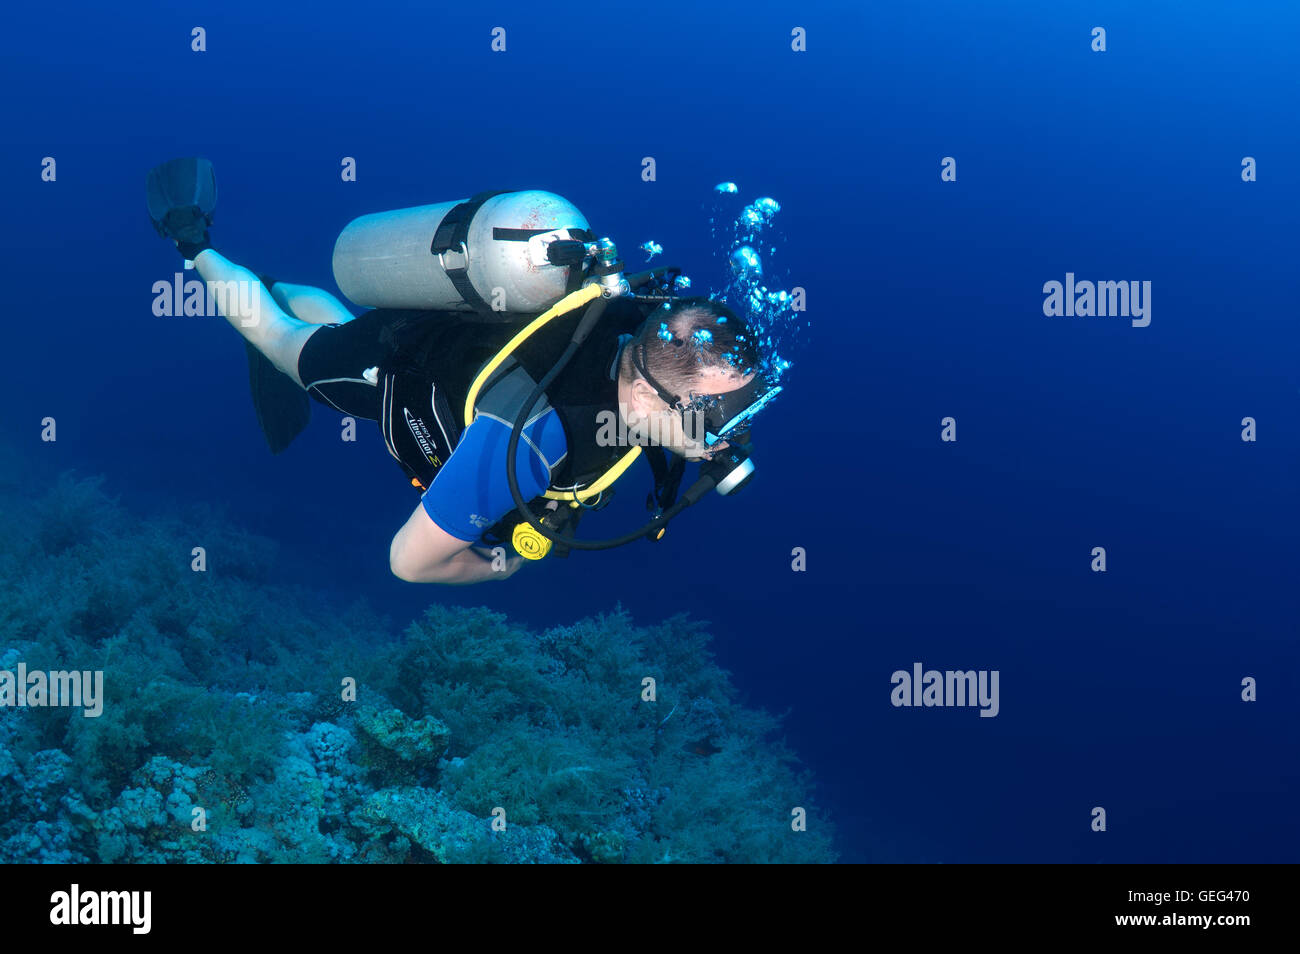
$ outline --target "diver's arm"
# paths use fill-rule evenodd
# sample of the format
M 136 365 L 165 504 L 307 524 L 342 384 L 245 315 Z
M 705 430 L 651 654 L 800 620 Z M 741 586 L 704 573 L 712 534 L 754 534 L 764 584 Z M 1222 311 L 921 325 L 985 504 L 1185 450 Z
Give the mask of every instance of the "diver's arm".
M 515 556 L 507 559 L 504 569 L 496 570 L 491 557 L 483 555 L 468 541 L 453 536 L 435 524 L 422 505 L 416 507 L 410 518 L 395 536 L 390 547 L 390 567 L 395 576 L 405 581 L 465 585 L 492 579 L 507 579 L 522 565 L 522 557 Z
M 510 426 L 498 418 L 481 414 L 466 428 L 454 450 L 422 498 L 422 502 L 393 540 L 389 563 L 395 575 L 406 581 L 460 584 L 507 578 L 522 566 L 522 558 L 512 553 L 501 568 L 494 571 L 491 551 L 475 545 L 485 527 L 513 511 L 513 500 L 505 479 L 505 453 L 509 442 Z M 552 460 L 560 461 L 567 452 L 562 425 L 553 409 L 540 417 L 524 431 L 528 443 L 521 442 L 518 451 L 518 483 L 524 499 L 533 499 L 548 488 Z

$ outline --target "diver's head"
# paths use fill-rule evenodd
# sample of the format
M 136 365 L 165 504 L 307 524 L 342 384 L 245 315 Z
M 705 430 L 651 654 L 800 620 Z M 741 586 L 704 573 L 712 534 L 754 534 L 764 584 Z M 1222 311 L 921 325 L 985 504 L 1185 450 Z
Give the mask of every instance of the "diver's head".
M 758 373 L 758 350 L 746 324 L 727 306 L 703 297 L 682 298 L 652 313 L 636 335 L 622 350 L 618 383 L 620 412 L 630 434 L 641 436 L 639 442 L 657 444 L 690 460 L 706 459 L 727 446 L 727 438 L 744 440 L 744 428 L 738 427 L 724 435 L 722 426 L 766 391 L 766 384 Z

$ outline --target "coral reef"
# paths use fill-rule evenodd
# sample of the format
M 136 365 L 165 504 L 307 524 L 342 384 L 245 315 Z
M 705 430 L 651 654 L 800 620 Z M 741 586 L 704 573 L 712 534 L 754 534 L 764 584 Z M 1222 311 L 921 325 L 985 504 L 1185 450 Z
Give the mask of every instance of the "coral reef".
M 536 634 L 489 610 L 434 607 L 399 634 L 363 605 L 339 608 L 310 591 L 274 584 L 275 548 L 208 511 L 138 519 L 105 494 L 101 481 L 64 477 L 32 496 L 7 475 L 0 482 L 0 511 L 10 532 L 0 543 L 0 669 L 103 670 L 102 715 L 88 719 L 78 707 L 0 707 L 0 862 L 262 862 L 453 863 L 823 862 L 835 859 L 831 827 L 815 806 L 810 778 L 779 739 L 780 720 L 742 705 L 727 675 L 713 662 L 704 625 L 680 615 L 653 626 L 638 626 L 621 610 Z M 206 548 L 207 569 L 192 569 L 191 550 Z M 793 830 L 795 808 L 807 809 L 807 830 Z
M 364 747 L 363 762 L 382 778 L 405 778 L 415 782 L 436 776 L 438 761 L 447 750 L 450 733 L 446 726 L 430 715 L 417 720 L 409 718 L 398 709 L 379 710 L 368 706 L 358 712 L 356 722 Z

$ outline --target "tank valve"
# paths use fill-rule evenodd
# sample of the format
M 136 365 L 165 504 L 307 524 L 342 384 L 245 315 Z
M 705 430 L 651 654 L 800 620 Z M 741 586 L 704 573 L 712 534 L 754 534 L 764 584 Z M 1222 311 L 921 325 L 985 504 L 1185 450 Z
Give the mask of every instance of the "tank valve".
M 631 289 L 623 274 L 623 264 L 619 259 L 617 247 L 613 241 L 607 237 L 599 239 L 595 244 L 593 252 L 594 262 L 592 270 L 602 289 L 603 298 L 631 294 Z

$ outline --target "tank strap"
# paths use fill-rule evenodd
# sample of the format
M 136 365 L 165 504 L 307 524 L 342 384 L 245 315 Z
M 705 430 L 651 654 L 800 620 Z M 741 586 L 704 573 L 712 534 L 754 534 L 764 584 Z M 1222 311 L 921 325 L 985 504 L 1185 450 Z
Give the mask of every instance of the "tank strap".
M 557 230 L 540 228 L 530 229 L 519 229 L 500 227 L 493 227 L 493 239 L 501 241 L 528 241 L 534 236 L 547 234 Z M 587 242 L 595 241 L 591 231 L 573 228 L 568 229 L 574 241 Z
M 488 200 L 512 190 L 498 190 L 481 192 L 450 210 L 436 229 L 429 249 L 434 256 L 450 251 L 462 252 L 465 260 L 462 266 L 455 268 L 445 268 L 445 272 L 464 301 L 480 314 L 494 318 L 499 318 L 473 287 L 467 276 L 469 260 L 465 250 L 469 229 L 475 214 Z
M 579 289 L 584 277 L 583 264 L 586 258 L 586 246 L 595 240 L 595 235 L 589 230 L 570 228 L 571 240 L 553 242 L 547 252 L 548 260 L 555 265 L 567 266 L 566 288 L 565 295 L 569 294 Z M 545 234 L 555 230 L 549 229 L 517 229 L 493 227 L 493 240 L 508 241 L 527 241 L 537 235 Z
M 537 235 L 541 235 L 553 231 L 552 229 L 517 229 L 498 227 L 493 227 L 493 240 L 502 241 L 508 241 L 525 242 Z

